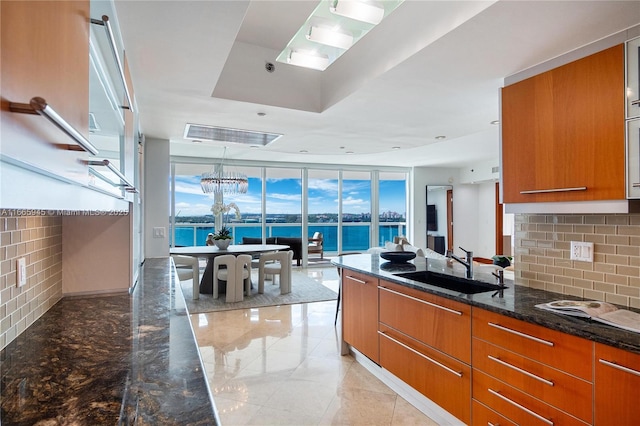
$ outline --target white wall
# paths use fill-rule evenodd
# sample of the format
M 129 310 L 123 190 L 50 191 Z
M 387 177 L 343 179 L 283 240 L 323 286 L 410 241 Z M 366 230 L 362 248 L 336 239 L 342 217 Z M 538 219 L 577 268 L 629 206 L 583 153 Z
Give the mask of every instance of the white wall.
M 169 251 L 170 181 L 170 151 L 169 140 L 147 138 L 145 142 L 144 159 L 144 198 L 145 202 L 144 217 L 144 237 L 145 257 L 151 258 L 158 257 L 169 257 Z M 164 228 L 164 238 L 154 237 L 154 228 Z
M 477 186 L 478 192 L 478 239 L 475 251 L 477 256 L 489 258 L 497 254 L 495 244 L 496 228 L 495 224 L 496 220 L 495 213 L 495 182 L 486 182 L 475 186 Z
M 413 171 L 414 184 L 412 188 L 412 194 L 408 195 L 413 199 L 413 204 L 409 206 L 412 214 L 409 219 L 413 225 L 408 236 L 409 241 L 417 247 L 427 247 L 426 237 L 427 235 L 426 226 L 426 185 L 453 185 L 454 189 L 454 200 L 456 192 L 456 184 L 459 180 L 458 178 L 459 170 L 454 168 L 415 167 Z
M 488 257 L 495 255 L 495 182 L 489 182 L 478 184 L 460 184 L 460 176 L 463 169 L 439 168 L 419 167 L 414 169 L 414 185 L 412 189 L 414 200 L 413 206 L 412 231 L 408 237 L 413 244 L 419 247 L 426 247 L 426 185 L 453 185 L 453 210 L 454 232 L 453 244 L 454 250 L 457 254 L 462 254 L 458 247 L 473 251 L 475 256 Z

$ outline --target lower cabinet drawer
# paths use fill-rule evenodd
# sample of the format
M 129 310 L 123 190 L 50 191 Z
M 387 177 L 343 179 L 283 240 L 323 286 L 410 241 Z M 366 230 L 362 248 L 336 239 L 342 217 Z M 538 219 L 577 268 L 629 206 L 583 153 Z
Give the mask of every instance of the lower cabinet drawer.
M 593 342 L 581 338 L 509 317 L 481 309 L 473 308 L 473 336 L 506 349 L 563 371 L 591 382 L 593 381 L 593 370 L 591 360 L 593 356 Z
M 380 365 L 459 419 L 467 424 L 470 424 L 471 398 L 471 367 L 455 359 L 416 341 L 392 329 L 380 324 Z
M 472 409 L 472 426 L 517 426 L 517 424 L 512 422 L 511 421 L 492 410 L 475 400 L 474 399 Z
M 486 373 L 559 409 L 575 416 L 588 423 L 593 423 L 593 385 L 589 382 L 569 375 L 558 370 L 519 355 L 474 337 L 472 344 L 473 367 Z M 591 359 L 584 359 L 587 364 Z
M 572 425 L 582 426 L 588 424 L 547 404 L 479 371 L 474 369 L 473 374 L 473 399 L 477 400 L 514 422 L 518 424 L 530 426 L 547 425 L 545 426 Z

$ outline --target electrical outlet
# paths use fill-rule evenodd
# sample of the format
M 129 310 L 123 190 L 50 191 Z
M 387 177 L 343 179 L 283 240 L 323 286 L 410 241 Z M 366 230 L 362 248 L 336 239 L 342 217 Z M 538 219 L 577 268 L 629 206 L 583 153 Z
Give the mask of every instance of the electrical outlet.
M 571 241 L 570 246 L 570 259 L 575 260 L 589 262 L 593 262 L 593 243 L 589 242 L 581 242 Z
M 22 257 L 22 258 L 17 259 L 16 267 L 17 277 L 17 286 L 20 287 L 24 286 L 27 282 L 26 271 L 26 258 Z

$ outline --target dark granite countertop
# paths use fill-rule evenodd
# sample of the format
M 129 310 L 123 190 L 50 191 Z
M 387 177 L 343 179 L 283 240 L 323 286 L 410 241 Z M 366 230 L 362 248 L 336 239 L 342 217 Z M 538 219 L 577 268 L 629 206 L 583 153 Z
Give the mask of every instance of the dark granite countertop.
M 42 424 L 104 425 L 215 425 L 220 423 L 212 402 L 181 291 L 174 281 L 169 258 L 146 260 L 140 280 L 133 293 L 95 297 L 71 297 L 63 298 L 0 353 L 0 392 L 1 402 L 0 423 L 6 426 Z
M 640 333 L 631 332 L 587 319 L 557 314 L 539 309 L 535 305 L 561 299 L 581 300 L 575 297 L 516 285 L 510 280 L 504 280 L 508 287 L 503 293 L 503 297 L 494 296 L 492 291 L 474 294 L 464 294 L 400 277 L 394 274 L 415 271 L 432 271 L 460 277 L 465 277 L 465 267 L 456 263 L 450 265 L 444 260 L 418 258 L 403 264 L 393 264 L 384 260 L 377 254 L 359 254 L 339 257 L 332 261 L 334 265 L 377 277 L 412 288 L 434 294 L 508 316 L 587 339 L 633 352 L 640 353 Z M 475 267 L 473 279 L 495 284 L 498 280 L 491 275 L 491 265 L 480 265 Z

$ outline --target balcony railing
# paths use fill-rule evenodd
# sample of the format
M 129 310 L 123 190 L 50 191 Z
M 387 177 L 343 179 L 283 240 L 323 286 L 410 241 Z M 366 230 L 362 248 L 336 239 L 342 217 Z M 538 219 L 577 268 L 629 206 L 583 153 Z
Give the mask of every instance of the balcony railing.
M 342 246 L 340 250 L 342 252 L 367 250 L 371 246 L 382 246 L 387 241 L 392 241 L 395 236 L 406 235 L 406 222 L 385 222 L 379 224 L 379 241 L 375 244 L 370 244 L 370 223 L 356 222 L 342 222 Z M 176 223 L 174 246 L 204 246 L 207 234 L 215 232 L 215 227 L 213 223 Z M 330 253 L 337 253 L 338 223 L 323 223 L 321 224 L 308 224 L 308 231 L 310 236 L 315 232 L 321 232 L 323 236 L 324 251 Z M 262 234 L 262 225 L 258 223 L 226 223 L 227 227 L 231 228 L 233 237 L 233 244 L 241 243 L 243 237 L 261 238 Z M 266 228 L 267 237 L 279 236 L 286 237 L 301 237 L 302 224 L 290 223 L 267 223 Z

